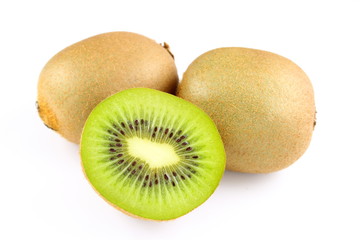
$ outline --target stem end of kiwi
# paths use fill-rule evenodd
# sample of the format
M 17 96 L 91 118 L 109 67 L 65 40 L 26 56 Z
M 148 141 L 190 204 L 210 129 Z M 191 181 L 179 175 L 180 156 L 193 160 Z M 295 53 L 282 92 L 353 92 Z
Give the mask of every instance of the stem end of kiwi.
M 174 56 L 170 50 L 170 47 L 168 43 L 165 42 L 160 44 L 164 49 L 168 51 L 168 52 L 174 60 Z
M 55 115 L 52 110 L 48 108 L 46 103 L 43 102 L 39 103 L 39 101 L 36 101 L 36 107 L 39 115 L 41 119 L 42 119 L 45 126 L 54 131 L 58 131 L 59 128 L 57 119 Z

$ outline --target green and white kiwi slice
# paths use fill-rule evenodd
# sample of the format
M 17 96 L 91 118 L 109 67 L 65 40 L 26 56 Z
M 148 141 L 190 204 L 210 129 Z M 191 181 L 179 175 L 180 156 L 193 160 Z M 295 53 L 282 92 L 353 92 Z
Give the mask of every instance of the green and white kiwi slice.
M 220 136 L 215 125 L 208 115 L 191 103 L 172 95 L 157 90 L 142 88 L 135 88 L 122 91 L 102 101 L 91 113 L 84 126 L 81 141 L 81 155 L 83 168 L 87 178 L 97 192 L 108 202 L 115 207 L 131 215 L 142 218 L 157 220 L 169 220 L 182 216 L 200 205 L 209 198 L 218 185 L 225 169 L 225 150 Z

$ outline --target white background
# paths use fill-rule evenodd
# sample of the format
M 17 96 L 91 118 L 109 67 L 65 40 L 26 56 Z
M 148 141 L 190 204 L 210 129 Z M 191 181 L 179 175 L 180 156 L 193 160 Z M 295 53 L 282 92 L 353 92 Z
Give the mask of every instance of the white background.
M 188 1 L 34 1 L 0 1 L 0 149 L 0 239 L 210 239 L 360 239 L 360 155 L 359 151 L 360 135 L 359 93 L 360 69 L 360 1 L 352 1 Z M 192 61 L 202 53 L 218 47 L 235 46 L 256 48 L 274 52 L 291 59 L 304 69 L 312 81 L 315 89 L 318 120 L 311 145 L 303 157 L 287 169 L 271 174 L 257 175 L 226 172 L 218 188 L 208 201 L 192 212 L 176 220 L 165 222 L 144 221 L 127 216 L 108 205 L 95 193 L 85 179 L 81 170 L 78 146 L 67 141 L 44 126 L 38 117 L 35 106 L 38 76 L 45 63 L 56 53 L 65 47 L 82 39 L 109 31 L 129 31 L 139 33 L 161 42 L 165 41 L 169 43 L 174 54 L 180 77 Z

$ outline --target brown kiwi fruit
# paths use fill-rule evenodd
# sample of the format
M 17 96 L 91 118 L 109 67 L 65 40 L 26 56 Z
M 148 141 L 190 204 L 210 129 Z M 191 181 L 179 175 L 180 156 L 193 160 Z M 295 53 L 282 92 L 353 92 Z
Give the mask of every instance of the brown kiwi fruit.
M 222 137 L 225 146 L 227 157 L 227 170 L 252 173 L 266 173 L 276 171 L 287 167 L 296 161 L 305 151 L 309 145 L 315 124 L 315 107 L 313 87 L 309 79 L 302 69 L 288 59 L 273 53 L 253 49 L 233 47 L 212 50 L 200 56 L 188 67 L 178 88 L 177 95 L 193 103 L 203 109 L 215 122 Z
M 39 114 L 45 125 L 61 134 L 65 138 L 75 143 L 79 143 L 82 129 L 85 122 L 92 109 L 101 101 L 113 94 L 128 88 L 143 87 L 155 89 L 174 94 L 178 83 L 178 76 L 173 57 L 167 44 L 161 45 L 146 37 L 138 34 L 127 32 L 111 32 L 94 36 L 69 46 L 50 59 L 43 69 L 39 77 L 37 105 Z

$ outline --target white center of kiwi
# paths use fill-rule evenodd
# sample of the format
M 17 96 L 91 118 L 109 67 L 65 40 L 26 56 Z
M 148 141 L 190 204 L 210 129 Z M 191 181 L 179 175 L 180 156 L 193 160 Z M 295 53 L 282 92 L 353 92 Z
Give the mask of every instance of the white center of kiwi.
M 133 137 L 127 139 L 128 150 L 130 155 L 134 157 L 139 158 L 147 162 L 150 168 L 155 168 L 167 166 L 175 164 L 179 162 L 180 160 L 179 156 L 177 155 L 173 146 L 166 143 L 162 143 L 154 142 L 148 139 L 144 139 L 137 137 Z

